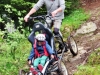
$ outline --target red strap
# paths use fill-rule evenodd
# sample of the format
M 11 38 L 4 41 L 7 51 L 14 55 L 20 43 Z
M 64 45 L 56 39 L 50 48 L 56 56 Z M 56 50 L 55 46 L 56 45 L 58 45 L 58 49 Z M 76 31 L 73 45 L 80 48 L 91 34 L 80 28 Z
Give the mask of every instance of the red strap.
M 47 57 L 48 56 L 50 55 L 48 53 L 45 45 L 43 45 L 44 53 Z
M 35 58 L 39 57 L 40 55 L 37 50 L 36 44 L 37 40 L 35 39 L 34 45 L 33 45 L 35 53 Z
M 35 58 L 40 57 L 40 55 L 38 51 L 36 46 L 37 40 L 35 39 L 34 45 L 33 45 L 35 53 Z M 49 55 L 46 48 L 46 42 L 43 42 L 44 55 L 46 56 L 50 56 Z

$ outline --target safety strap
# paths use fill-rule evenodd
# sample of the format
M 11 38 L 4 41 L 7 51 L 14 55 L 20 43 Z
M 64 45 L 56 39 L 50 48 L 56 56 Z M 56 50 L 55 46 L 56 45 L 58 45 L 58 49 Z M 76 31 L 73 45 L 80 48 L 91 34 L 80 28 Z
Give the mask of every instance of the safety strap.
M 33 47 L 34 47 L 35 57 L 36 58 L 41 56 L 38 51 L 37 48 L 36 43 L 37 45 L 37 40 L 35 39 Z M 49 56 L 48 51 L 47 53 L 46 44 L 45 46 L 46 42 L 43 42 L 43 46 L 44 54 L 45 56 Z
M 36 44 L 37 40 L 35 39 L 33 47 L 34 47 L 35 57 L 36 58 L 40 56 L 37 50 Z

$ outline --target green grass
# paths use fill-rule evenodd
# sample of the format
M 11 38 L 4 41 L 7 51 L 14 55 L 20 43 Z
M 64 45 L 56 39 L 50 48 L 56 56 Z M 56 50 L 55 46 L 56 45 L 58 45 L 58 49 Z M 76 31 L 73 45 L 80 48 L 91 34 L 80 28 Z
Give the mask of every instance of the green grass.
M 89 14 L 85 13 L 85 11 L 81 9 L 76 9 L 78 10 L 73 11 L 70 15 L 65 17 L 63 23 L 64 27 L 66 25 L 72 26 L 74 30 L 75 29 L 79 28 L 80 25 L 89 18 Z
M 70 32 L 72 32 L 74 30 L 78 29 L 81 25 L 83 23 L 89 19 L 90 15 L 85 12 L 85 11 L 81 9 L 76 9 L 78 10 L 75 10 L 70 14 L 67 16 L 65 16 L 64 20 L 63 20 L 61 28 L 61 32 L 62 32 L 64 37 L 68 36 Z
M 77 72 L 73 75 L 100 75 L 100 48 L 98 49 L 90 55 L 86 64 L 85 65 L 81 65 L 79 66 Z
M 66 37 L 67 34 L 65 32 L 71 33 L 70 32 L 79 28 L 82 23 L 84 23 L 88 18 L 89 20 L 90 15 L 86 13 L 85 12 L 85 11 L 81 9 L 76 9 L 78 10 L 73 11 L 70 15 L 66 16 L 65 17 L 62 24 L 61 31 L 66 34 L 64 34 Z
M 25 64 L 26 66 L 28 56 L 29 56 L 30 51 L 31 47 L 31 45 L 28 41 L 27 38 L 23 37 L 22 39 L 21 36 L 22 38 L 21 34 L 17 34 L 18 37 L 19 35 L 19 39 L 15 37 L 12 38 L 14 39 L 9 39 L 9 42 L 7 42 L 8 40 L 6 42 L 6 39 L 2 39 L 2 42 L 0 39 L 0 75 L 18 75 L 19 69 L 24 68 Z M 12 34 L 13 36 L 16 32 Z

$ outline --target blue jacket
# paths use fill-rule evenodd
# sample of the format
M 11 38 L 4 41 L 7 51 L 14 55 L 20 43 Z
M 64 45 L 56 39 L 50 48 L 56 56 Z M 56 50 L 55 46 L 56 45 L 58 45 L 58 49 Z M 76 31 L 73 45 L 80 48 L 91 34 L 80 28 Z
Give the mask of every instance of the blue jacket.
M 46 40 L 46 45 L 45 43 L 46 47 L 46 48 L 49 54 L 54 54 L 54 52 Z M 32 60 L 32 59 L 34 56 L 35 54 L 33 46 L 32 49 L 28 58 L 28 60 Z M 37 45 L 37 49 L 40 54 L 44 53 L 43 46 L 41 46 Z

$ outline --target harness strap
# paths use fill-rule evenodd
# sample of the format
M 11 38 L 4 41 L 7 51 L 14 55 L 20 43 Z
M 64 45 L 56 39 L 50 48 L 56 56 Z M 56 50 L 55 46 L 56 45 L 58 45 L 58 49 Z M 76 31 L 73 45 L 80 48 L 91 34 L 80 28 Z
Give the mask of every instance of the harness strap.
M 35 58 L 39 57 L 40 55 L 37 50 L 36 44 L 37 42 L 36 38 L 34 44 L 34 46 L 33 44 L 35 54 Z
M 35 39 L 33 47 L 34 47 L 35 57 L 36 58 L 41 56 L 41 53 L 40 55 L 37 49 L 37 45 L 36 47 L 37 43 L 37 40 Z M 46 42 L 43 42 L 43 46 L 44 54 L 45 56 L 49 56 L 49 55 L 46 48 Z
M 47 51 L 45 43 L 43 46 L 44 52 L 45 55 L 48 56 L 49 56 L 49 55 Z

